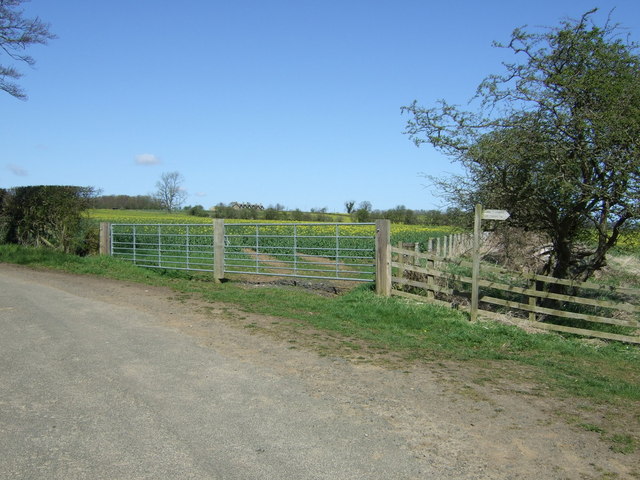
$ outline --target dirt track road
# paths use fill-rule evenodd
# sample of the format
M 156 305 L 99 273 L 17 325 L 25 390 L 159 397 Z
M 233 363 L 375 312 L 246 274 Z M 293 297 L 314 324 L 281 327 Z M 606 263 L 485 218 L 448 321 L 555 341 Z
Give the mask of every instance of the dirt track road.
M 305 348 L 292 348 L 292 341 L 263 334 L 247 325 L 268 325 L 277 320 L 238 312 L 221 305 L 205 305 L 194 300 L 177 299 L 169 290 L 0 264 L 0 478 L 18 479 L 388 479 L 559 479 L 638 478 L 638 456 L 613 453 L 596 433 L 573 427 L 552 413 L 556 400 L 522 391 L 527 386 L 518 386 L 517 391 L 466 382 L 464 365 L 416 365 L 393 369 L 331 357 L 323 357 Z

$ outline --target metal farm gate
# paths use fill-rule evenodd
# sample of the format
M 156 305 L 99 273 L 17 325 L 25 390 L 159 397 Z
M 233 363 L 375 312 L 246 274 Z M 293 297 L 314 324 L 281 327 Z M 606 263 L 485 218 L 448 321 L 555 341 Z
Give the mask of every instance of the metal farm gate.
M 212 223 L 202 224 L 110 224 L 110 255 L 144 267 L 244 274 L 299 277 L 367 282 L 374 281 L 376 269 L 376 223 L 226 223 L 220 219 Z
M 213 224 L 110 224 L 110 235 L 111 255 L 143 267 L 203 271 L 214 271 L 214 261 Z

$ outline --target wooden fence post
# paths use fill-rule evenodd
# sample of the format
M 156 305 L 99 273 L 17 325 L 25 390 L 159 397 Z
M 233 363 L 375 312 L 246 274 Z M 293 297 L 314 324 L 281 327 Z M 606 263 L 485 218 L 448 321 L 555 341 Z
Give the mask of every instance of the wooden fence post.
M 392 283 L 391 278 L 391 261 L 390 228 L 390 221 L 384 219 L 375 221 L 376 231 L 375 243 L 376 269 L 376 294 L 383 296 L 390 296 Z
M 111 251 L 110 223 L 106 222 L 100 222 L 99 237 L 99 255 L 110 255 Z
M 435 290 L 432 288 L 435 284 L 435 279 L 434 275 L 427 274 L 427 298 L 431 299 L 435 299 Z M 435 271 L 435 262 L 432 256 L 427 258 L 425 266 L 428 272 Z M 432 287 L 431 289 L 428 287 Z
M 403 253 L 399 253 L 397 256 L 397 261 L 400 265 L 398 268 L 399 273 L 398 276 L 403 278 L 405 269 L 404 264 L 404 259 L 405 255 Z M 399 241 L 397 246 L 399 249 L 403 249 L 403 242 Z
M 214 281 L 219 284 L 224 278 L 224 252 L 225 232 L 224 219 L 214 219 L 213 222 L 214 258 Z
M 537 306 L 537 297 L 533 296 L 529 296 L 529 305 L 534 308 Z M 537 290 L 537 282 L 534 278 L 530 281 L 529 288 L 532 289 Z M 537 318 L 536 319 L 536 314 L 534 311 L 530 311 L 529 314 L 529 320 L 533 322 L 536 322 Z

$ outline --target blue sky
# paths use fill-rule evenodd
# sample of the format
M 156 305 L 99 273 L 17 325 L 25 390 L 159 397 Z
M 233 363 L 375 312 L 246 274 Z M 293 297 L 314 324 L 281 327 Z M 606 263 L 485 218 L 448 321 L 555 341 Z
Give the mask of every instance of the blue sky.
M 633 0 L 591 2 L 562 0 L 529 2 L 508 1 L 328 0 L 320 1 L 294 0 L 185 0 L 181 2 L 158 0 L 34 0 L 24 5 L 27 14 L 49 22 L 58 39 L 28 50 L 37 61 L 35 68 L 17 66 L 25 75 L 19 82 L 30 98 L 24 103 L 0 91 L 0 187 L 49 184 L 93 185 L 105 194 L 143 195 L 153 193 L 162 172 L 178 171 L 183 175 L 188 204 L 208 207 L 233 201 L 283 205 L 290 209 L 344 211 L 345 200 L 368 201 L 378 210 L 401 205 L 414 209 L 441 208 L 442 202 L 426 184 L 423 174 L 439 175 L 457 171 L 447 158 L 426 146 L 416 148 L 403 132 L 407 118 L 399 109 L 415 100 L 427 106 L 442 98 L 464 106 L 483 77 L 501 71 L 500 61 L 514 60 L 507 51 L 491 47 L 492 40 L 507 41 L 515 26 L 555 26 L 562 18 L 575 18 L 597 5 L 599 21 L 615 6 L 613 19 L 628 28 L 634 41 L 640 38 L 640 2 Z M 8 63 L 6 56 L 0 56 L 0 64 Z

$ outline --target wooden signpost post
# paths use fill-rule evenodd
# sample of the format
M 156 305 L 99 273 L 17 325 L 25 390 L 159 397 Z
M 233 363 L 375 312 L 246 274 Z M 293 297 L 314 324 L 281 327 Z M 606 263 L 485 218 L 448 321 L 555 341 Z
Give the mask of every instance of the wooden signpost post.
M 509 218 L 510 214 L 505 210 L 494 210 L 490 209 L 484 210 L 481 204 L 476 204 L 475 209 L 473 243 L 472 284 L 470 318 L 472 322 L 476 321 L 477 317 L 479 297 L 479 279 L 480 257 L 480 248 L 482 232 L 481 223 L 482 220 L 490 220 L 503 221 Z

